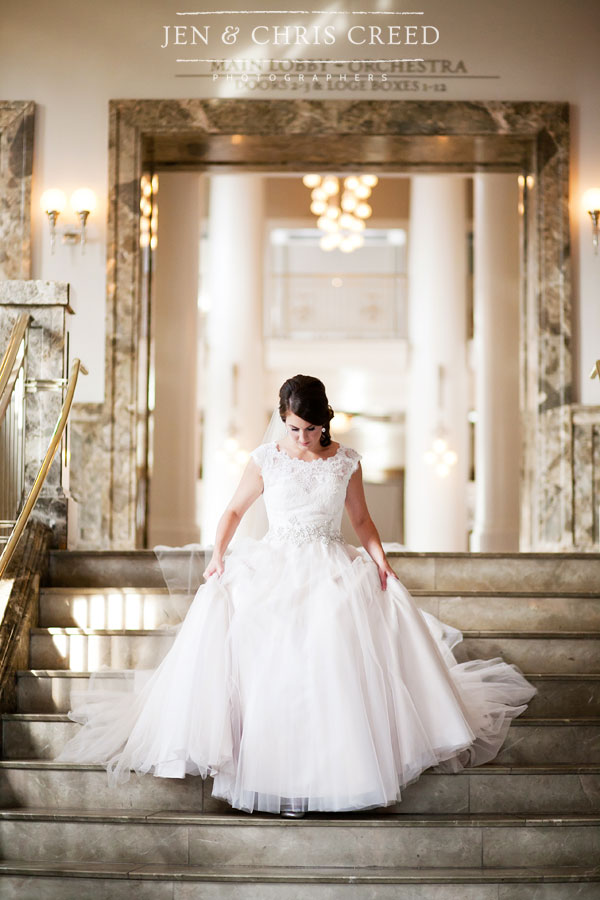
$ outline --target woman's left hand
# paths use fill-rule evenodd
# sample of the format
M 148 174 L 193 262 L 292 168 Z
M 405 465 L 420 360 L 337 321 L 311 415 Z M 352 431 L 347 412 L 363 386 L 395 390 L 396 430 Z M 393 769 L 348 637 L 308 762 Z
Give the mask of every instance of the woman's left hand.
M 385 590 L 387 586 L 387 581 L 388 577 L 392 577 L 399 581 L 398 576 L 386 560 L 382 563 L 377 564 L 378 572 L 380 580 L 382 590 Z

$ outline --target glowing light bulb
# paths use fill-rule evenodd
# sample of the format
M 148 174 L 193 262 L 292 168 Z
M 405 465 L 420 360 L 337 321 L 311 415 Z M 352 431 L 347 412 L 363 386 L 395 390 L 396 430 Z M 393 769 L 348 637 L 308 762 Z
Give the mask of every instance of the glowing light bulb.
M 42 209 L 46 212 L 53 212 L 60 213 L 64 211 L 66 204 L 66 198 L 64 192 L 58 189 L 49 189 L 42 194 L 40 202 Z
M 85 212 L 90 212 L 94 210 L 96 206 L 96 200 L 94 192 L 90 189 L 86 188 L 82 188 L 75 190 L 71 197 L 71 205 L 74 211 L 78 213 Z
M 352 224 L 354 221 L 354 217 L 348 213 L 344 213 L 340 216 L 339 221 L 340 227 L 347 229 L 352 229 Z
M 329 196 L 333 196 L 339 192 L 339 183 L 337 177 L 333 176 L 327 176 L 322 183 L 322 188 Z
M 353 231 L 358 232 L 364 230 L 366 227 L 365 223 L 363 219 L 357 218 L 355 216 L 351 216 L 351 220 L 348 227 Z
M 321 176 L 317 174 L 311 173 L 304 175 L 302 180 L 304 185 L 309 188 L 313 188 L 318 187 L 321 183 Z
M 586 190 L 582 196 L 582 203 L 583 207 L 586 212 L 600 210 L 600 188 L 593 188 Z
M 321 248 L 326 251 L 330 251 L 334 249 L 339 245 L 341 237 L 340 233 L 337 231 L 331 232 L 322 236 L 319 243 Z
M 345 191 L 342 195 L 341 201 L 341 205 L 342 209 L 346 212 L 352 212 L 355 208 L 358 202 L 355 194 L 349 191 Z
M 317 220 L 317 224 L 318 228 L 322 230 L 327 232 L 336 231 L 338 228 L 337 223 L 333 220 L 323 215 Z
M 370 217 L 372 213 L 372 209 L 370 205 L 365 202 L 360 202 L 357 206 L 355 210 L 355 215 L 362 219 Z

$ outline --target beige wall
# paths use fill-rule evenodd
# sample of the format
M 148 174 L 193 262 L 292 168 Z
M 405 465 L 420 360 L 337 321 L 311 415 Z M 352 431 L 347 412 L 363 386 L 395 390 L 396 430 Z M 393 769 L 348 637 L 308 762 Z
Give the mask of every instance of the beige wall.
M 71 327 L 72 354 L 81 356 L 91 371 L 78 388 L 78 401 L 103 400 L 108 110 L 108 99 L 218 96 L 224 88 L 208 79 L 177 78 L 177 48 L 160 49 L 164 24 L 174 24 L 181 3 L 148 0 L 143 6 L 131 0 L 106 0 L 98 4 L 76 0 L 20 0 L 3 8 L 0 35 L 0 100 L 33 100 L 38 103 L 33 184 L 33 278 L 70 281 L 76 314 Z M 600 346 L 600 305 L 597 295 L 600 259 L 592 255 L 589 220 L 580 210 L 579 196 L 588 187 L 600 184 L 600 117 L 599 113 L 600 69 L 596 64 L 598 23 L 597 0 L 527 0 L 506 0 L 500 5 L 484 0 L 430 0 L 424 7 L 427 22 L 440 28 L 441 42 L 423 55 L 464 61 L 470 74 L 500 77 L 449 79 L 446 93 L 435 93 L 435 99 L 453 100 L 478 99 L 563 101 L 572 104 L 572 239 L 576 340 L 576 389 L 582 402 L 598 403 L 598 384 L 587 377 Z M 100 207 L 90 222 L 90 243 L 83 258 L 78 248 L 58 247 L 55 256 L 50 256 L 45 222 L 39 208 L 39 197 L 46 187 L 60 186 L 68 193 L 83 184 L 96 190 Z M 419 91 L 395 95 L 409 100 L 433 100 L 432 92 Z M 378 97 L 382 94 L 338 92 L 336 97 Z M 344 46 L 326 47 L 329 56 L 343 58 Z M 386 58 L 397 55 L 394 48 L 380 48 Z M 237 0 L 230 0 L 228 8 L 245 9 Z M 195 9 L 219 7 L 204 0 Z M 293 4 L 277 2 L 276 9 L 294 8 Z

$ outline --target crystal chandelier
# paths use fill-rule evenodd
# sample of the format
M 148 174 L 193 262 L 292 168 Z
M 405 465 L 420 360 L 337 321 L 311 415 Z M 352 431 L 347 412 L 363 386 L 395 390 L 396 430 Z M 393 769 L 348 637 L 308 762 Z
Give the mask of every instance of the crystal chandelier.
M 342 183 L 338 176 L 330 175 L 306 174 L 303 178 L 303 184 L 311 190 L 311 211 L 317 218 L 317 227 L 324 232 L 320 240 L 320 248 L 329 252 L 336 248 L 348 253 L 362 246 L 364 241 L 365 220 L 371 216 L 372 208 L 366 201 L 370 197 L 372 189 L 378 182 L 378 177 L 372 174 L 352 175 L 344 178 Z

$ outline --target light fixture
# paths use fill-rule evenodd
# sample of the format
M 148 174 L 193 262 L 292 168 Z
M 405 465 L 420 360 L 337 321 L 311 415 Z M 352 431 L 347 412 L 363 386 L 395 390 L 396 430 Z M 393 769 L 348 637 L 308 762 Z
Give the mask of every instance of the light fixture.
M 600 188 L 592 188 L 585 191 L 582 197 L 582 203 L 585 211 L 589 213 L 592 223 L 592 242 L 596 256 L 598 252 L 599 226 L 600 214 Z
M 148 172 L 141 175 L 140 184 L 140 231 L 139 244 L 142 249 L 149 247 L 151 251 L 156 249 L 158 241 L 158 211 L 157 196 L 159 184 L 157 173 L 151 176 Z
M 73 210 L 79 217 L 79 227 L 67 224 L 62 230 L 62 243 L 75 243 L 80 242 L 82 253 L 85 253 L 86 235 L 86 225 L 88 216 L 96 208 L 96 200 L 94 192 L 88 188 L 80 188 L 73 192 L 71 199 L 71 206 Z M 41 195 L 41 207 L 48 217 L 50 229 L 51 253 L 55 253 L 57 227 L 56 227 L 58 216 L 65 211 L 66 199 L 64 192 L 59 189 L 48 189 Z
M 364 244 L 364 237 L 359 233 L 365 229 L 365 219 L 371 216 L 373 208 L 365 201 L 370 197 L 372 190 L 378 183 L 378 178 L 375 174 L 351 175 L 344 178 L 342 187 L 338 177 L 333 175 L 322 176 L 315 173 L 307 173 L 302 180 L 304 185 L 311 190 L 311 199 L 310 210 L 317 218 L 317 227 L 325 233 L 320 240 L 320 248 L 328 252 L 337 248 L 346 253 L 351 252 Z
M 71 205 L 73 209 L 79 216 L 80 222 L 79 238 L 81 242 L 82 254 L 84 251 L 86 240 L 86 226 L 88 215 L 96 208 L 96 199 L 92 190 L 88 188 L 80 188 L 75 191 L 71 198 Z
M 49 189 L 42 194 L 41 201 L 41 206 L 48 216 L 50 230 L 51 252 L 53 255 L 55 251 L 56 229 L 56 222 L 59 215 L 64 211 L 66 204 L 66 198 L 64 192 L 58 189 Z

